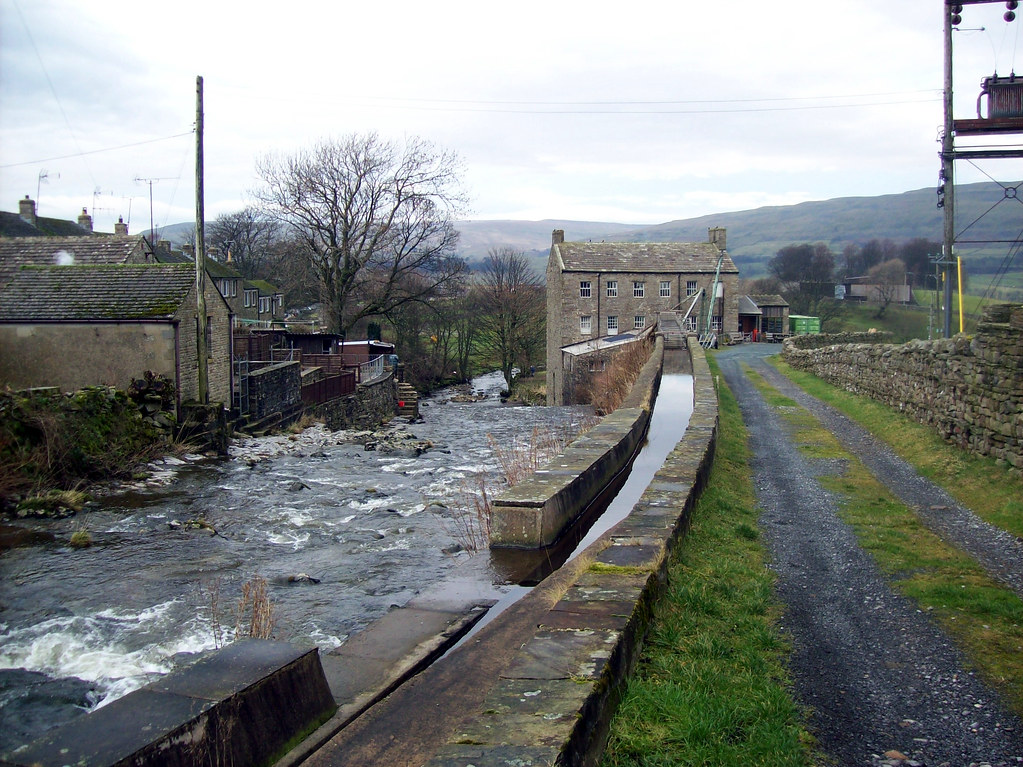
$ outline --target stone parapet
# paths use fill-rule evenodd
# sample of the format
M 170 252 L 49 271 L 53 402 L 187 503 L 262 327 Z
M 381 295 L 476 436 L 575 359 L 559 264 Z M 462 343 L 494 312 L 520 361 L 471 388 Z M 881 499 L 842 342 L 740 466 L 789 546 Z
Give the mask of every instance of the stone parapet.
M 493 767 L 521 764 L 596 765 L 606 743 L 608 728 L 624 684 L 634 666 L 649 624 L 652 603 L 664 588 L 668 555 L 688 528 L 693 507 L 708 479 L 717 437 L 718 417 L 716 395 L 702 347 L 691 343 L 695 404 L 688 428 L 627 518 L 602 536 L 573 561 L 536 587 L 534 597 L 552 606 L 537 624 L 532 637 L 519 648 L 480 708 L 430 760 L 427 767 L 461 766 Z
M 653 353 L 641 371 L 622 407 L 605 417 L 600 424 L 575 440 L 545 468 L 534 473 L 531 478 L 506 491 L 492 503 L 491 548 L 542 548 L 555 542 L 617 474 L 627 465 L 644 439 L 661 374 L 663 358 L 663 340 L 658 337 Z
M 834 343 L 811 349 L 801 349 L 788 340 L 783 351 L 785 361 L 796 369 L 807 371 L 846 391 L 871 397 L 936 430 L 943 438 L 964 449 L 1001 460 L 1023 470 L 1023 304 L 990 307 L 972 338 L 966 335 L 932 341 L 917 340 L 904 344 Z

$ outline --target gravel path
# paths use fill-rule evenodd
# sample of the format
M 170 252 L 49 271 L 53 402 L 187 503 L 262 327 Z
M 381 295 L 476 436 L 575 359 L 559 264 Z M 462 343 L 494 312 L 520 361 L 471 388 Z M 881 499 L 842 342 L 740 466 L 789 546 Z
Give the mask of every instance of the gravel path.
M 761 524 L 777 576 L 777 594 L 786 607 L 781 626 L 791 635 L 794 649 L 791 664 L 797 695 L 811 709 L 810 724 L 822 750 L 838 765 L 918 764 L 927 766 L 1023 765 L 1023 725 L 968 669 L 952 641 L 910 601 L 893 592 L 867 553 L 860 548 L 852 530 L 838 517 L 836 500 L 821 487 L 817 477 L 841 472 L 841 461 L 807 459 L 795 447 L 781 419 L 765 402 L 741 370 L 740 362 L 763 370 L 762 356 L 779 351 L 775 346 L 747 345 L 722 351 L 718 357 L 723 375 L 737 398 L 750 436 L 757 498 L 762 509 Z M 850 424 L 824 416 L 824 423 L 842 439 Z M 898 491 L 904 475 L 882 472 L 878 477 Z M 862 443 L 866 453 L 881 452 L 871 440 Z M 784 394 L 804 402 L 787 387 Z M 889 454 L 887 462 L 902 463 Z M 952 504 L 930 501 L 927 506 Z

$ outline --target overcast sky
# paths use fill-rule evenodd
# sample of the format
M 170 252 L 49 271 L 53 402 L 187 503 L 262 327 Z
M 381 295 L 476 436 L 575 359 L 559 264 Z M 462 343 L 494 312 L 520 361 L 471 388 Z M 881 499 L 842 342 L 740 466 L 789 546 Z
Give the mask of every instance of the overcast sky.
M 150 226 L 150 183 L 156 226 L 194 219 L 195 76 L 205 78 L 206 219 L 241 208 L 251 198 L 257 157 L 309 147 L 319 139 L 373 130 L 388 138 L 419 136 L 460 154 L 474 219 L 558 219 L 648 223 L 799 201 L 902 192 L 937 184 L 942 75 L 942 0 L 789 0 L 782 2 L 693 0 L 463 2 L 192 2 L 4 0 L 0 5 L 0 210 L 16 211 L 18 198 L 39 196 L 40 214 L 74 219 L 84 206 L 94 214 L 97 230 L 110 231 L 119 214 L 139 233 Z M 957 117 L 973 116 L 980 78 L 1023 69 L 1023 18 L 1005 24 L 999 5 L 967 6 L 956 40 Z M 960 164 L 960 181 L 1023 179 L 1022 161 L 1002 161 L 976 169 Z

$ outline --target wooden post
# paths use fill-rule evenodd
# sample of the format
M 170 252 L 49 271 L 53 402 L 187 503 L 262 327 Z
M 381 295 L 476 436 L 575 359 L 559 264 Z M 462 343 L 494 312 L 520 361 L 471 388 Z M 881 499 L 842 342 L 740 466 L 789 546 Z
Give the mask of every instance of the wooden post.
M 941 262 L 945 281 L 944 286 L 944 338 L 951 338 L 952 267 L 954 263 L 955 224 L 955 151 L 953 113 L 953 73 L 952 8 L 946 2 L 943 6 L 944 18 L 944 121 L 941 148 L 942 171 L 940 183 L 945 187 L 943 214 L 943 257 Z
M 196 219 L 195 223 L 196 233 L 195 265 L 196 269 L 196 304 L 197 308 L 196 321 L 198 369 L 198 401 L 202 404 L 209 404 L 208 381 L 208 363 L 207 312 L 205 298 L 205 284 L 206 278 L 205 265 L 204 215 L 203 140 L 203 77 L 197 76 L 196 125 Z

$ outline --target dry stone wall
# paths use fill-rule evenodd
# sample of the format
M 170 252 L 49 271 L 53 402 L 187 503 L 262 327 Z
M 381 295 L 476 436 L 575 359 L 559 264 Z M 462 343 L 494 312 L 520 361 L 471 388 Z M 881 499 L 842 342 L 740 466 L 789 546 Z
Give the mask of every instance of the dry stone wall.
M 839 343 L 834 336 L 817 336 L 810 342 L 801 337 L 786 340 L 783 355 L 793 368 L 807 371 L 845 390 L 874 398 L 937 430 L 942 437 L 963 448 L 1007 462 L 1018 469 L 1023 469 L 1023 304 L 1003 304 L 988 308 L 973 337 L 962 335 L 934 341 L 914 341 L 899 345 L 884 343 Z M 809 342 L 817 348 L 799 348 Z

